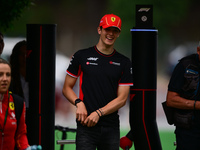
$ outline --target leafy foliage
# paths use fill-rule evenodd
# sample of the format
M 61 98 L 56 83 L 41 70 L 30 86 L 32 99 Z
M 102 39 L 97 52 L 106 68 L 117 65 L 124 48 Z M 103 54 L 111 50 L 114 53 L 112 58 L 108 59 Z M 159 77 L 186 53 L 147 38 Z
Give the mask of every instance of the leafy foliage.
M 21 16 L 21 15 L 26 8 L 31 4 L 31 0 L 0 0 L 0 30 L 6 30 L 14 24 L 11 23 L 15 20 L 20 18 Z

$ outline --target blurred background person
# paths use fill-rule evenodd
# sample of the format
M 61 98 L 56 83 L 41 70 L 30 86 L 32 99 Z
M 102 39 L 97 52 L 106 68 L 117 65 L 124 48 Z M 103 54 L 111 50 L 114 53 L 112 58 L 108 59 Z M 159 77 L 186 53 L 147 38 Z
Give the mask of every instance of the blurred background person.
M 175 108 L 173 118 L 173 122 L 176 128 L 175 129 L 177 147 L 176 150 L 199 150 L 200 148 L 200 142 L 199 144 L 200 138 L 200 93 L 199 83 L 200 63 L 200 44 L 197 48 L 197 53 L 193 54 L 187 56 L 182 58 L 176 66 L 173 72 L 168 86 L 167 99 L 167 105 L 170 107 Z
M 12 92 L 20 96 L 25 99 L 26 108 L 30 107 L 29 106 L 29 90 L 28 86 L 29 86 L 25 79 L 26 79 L 26 56 L 27 42 L 24 40 L 17 42 L 13 49 L 10 57 L 10 61 L 12 73 L 12 79 L 11 86 L 10 88 Z
M 0 31 L 0 57 L 2 53 L 4 48 L 4 37 L 2 33 Z

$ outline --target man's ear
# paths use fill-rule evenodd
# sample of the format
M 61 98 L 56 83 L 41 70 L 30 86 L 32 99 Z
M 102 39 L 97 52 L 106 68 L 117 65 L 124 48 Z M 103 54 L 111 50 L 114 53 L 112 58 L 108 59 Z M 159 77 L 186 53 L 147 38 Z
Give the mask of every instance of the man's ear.
M 119 37 L 121 32 L 120 30 L 117 37 Z
M 200 46 L 198 46 L 197 49 L 197 53 L 199 56 L 199 61 L 200 59 Z
M 98 34 L 101 34 L 101 28 L 99 27 L 97 27 L 97 30 Z
M 200 54 L 200 46 L 198 46 L 197 49 L 197 53 Z

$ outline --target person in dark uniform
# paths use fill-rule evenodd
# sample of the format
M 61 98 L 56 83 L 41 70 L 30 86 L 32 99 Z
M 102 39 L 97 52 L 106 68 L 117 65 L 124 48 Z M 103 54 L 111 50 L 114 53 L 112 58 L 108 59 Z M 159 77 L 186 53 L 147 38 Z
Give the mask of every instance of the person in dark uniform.
M 10 89 L 12 92 L 24 98 L 25 103 L 27 109 L 29 106 L 29 87 L 28 82 L 24 79 L 26 79 L 26 60 L 27 42 L 24 40 L 17 42 L 14 47 L 13 46 L 12 52 L 10 56 L 10 61 L 12 73 L 12 79 Z
M 174 124 L 176 127 L 175 132 L 176 136 L 176 140 L 177 146 L 176 150 L 199 150 L 200 148 L 200 90 L 199 85 L 200 63 L 200 46 L 198 46 L 197 49 L 197 54 L 193 54 L 182 58 L 176 66 L 173 72 L 168 86 L 167 101 L 167 105 L 174 108 L 174 114 L 173 118 L 174 120 Z
M 76 136 L 76 150 L 96 150 L 96 148 L 99 150 L 118 150 L 119 148 L 120 135 L 119 128 L 119 119 L 118 110 L 125 105 L 129 92 L 131 86 L 133 85 L 132 80 L 132 71 L 131 62 L 128 58 L 121 54 L 117 52 L 114 48 L 114 44 L 116 40 L 119 36 L 121 31 L 121 19 L 117 16 L 113 14 L 108 14 L 103 16 L 97 29 L 98 33 L 100 36 L 98 43 L 95 46 L 77 51 L 72 57 L 68 69 L 63 88 L 63 94 L 72 104 L 76 106 L 77 133 Z M 80 86 L 79 97 L 74 93 L 73 88 L 79 76 Z

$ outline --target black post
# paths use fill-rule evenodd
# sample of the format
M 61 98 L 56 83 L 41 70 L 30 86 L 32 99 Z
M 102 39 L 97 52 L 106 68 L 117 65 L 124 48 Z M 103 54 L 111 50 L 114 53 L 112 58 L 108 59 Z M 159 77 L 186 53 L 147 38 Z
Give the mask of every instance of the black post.
M 160 150 L 162 149 L 156 121 L 156 101 L 157 79 L 157 30 L 152 27 L 153 13 L 153 5 L 136 5 L 136 28 L 131 29 L 132 37 L 132 59 L 133 75 L 134 85 L 131 89 L 130 94 L 130 123 L 132 135 L 134 137 L 130 137 L 133 139 L 135 148 L 137 150 Z
M 31 145 L 42 145 L 42 149 L 54 150 L 54 135 L 55 113 L 55 67 L 56 33 L 56 25 L 50 24 L 44 24 L 46 25 L 38 24 L 28 24 L 27 27 L 27 67 L 26 72 L 27 76 L 27 80 L 29 83 L 29 107 L 27 110 L 27 133 L 30 146 Z

